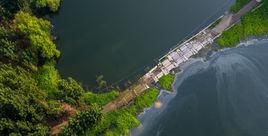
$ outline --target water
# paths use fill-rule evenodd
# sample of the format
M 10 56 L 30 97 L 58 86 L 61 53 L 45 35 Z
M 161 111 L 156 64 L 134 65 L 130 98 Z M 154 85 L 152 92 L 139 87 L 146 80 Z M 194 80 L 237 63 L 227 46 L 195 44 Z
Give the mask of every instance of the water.
M 63 54 L 58 65 L 60 72 L 63 77 L 71 76 L 86 84 L 92 84 L 96 75 L 103 75 L 109 83 L 113 83 L 122 79 L 142 74 L 146 66 L 150 66 L 173 46 L 192 32 L 196 32 L 210 23 L 223 14 L 235 0 L 111 0 L 63 0 L 62 7 L 59 14 L 52 19 L 55 26 L 56 31 L 59 36 L 59 48 Z
M 196 61 L 184 67 L 184 72 L 177 75 L 177 79 L 174 85 L 177 94 L 160 96 L 165 105 L 162 109 L 157 109 L 153 108 L 149 110 L 143 115 L 139 116 L 143 125 L 133 131 L 133 135 L 146 136 L 268 136 L 268 60 L 268 40 L 261 40 L 263 41 L 248 42 L 245 44 L 253 46 L 241 46 L 237 48 L 230 49 L 217 53 L 209 58 L 207 62 Z

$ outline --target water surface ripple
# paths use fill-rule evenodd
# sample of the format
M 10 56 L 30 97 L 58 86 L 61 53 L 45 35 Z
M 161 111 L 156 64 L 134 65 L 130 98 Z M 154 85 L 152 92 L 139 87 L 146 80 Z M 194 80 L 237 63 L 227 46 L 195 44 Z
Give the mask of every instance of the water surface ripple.
M 147 136 L 268 136 L 268 60 L 268 44 L 267 40 L 264 40 L 251 43 L 255 46 L 241 46 L 237 48 L 230 49 L 217 53 L 212 56 L 205 62 L 197 61 L 192 63 L 185 67 L 183 72 L 177 76 L 177 80 L 173 86 L 176 90 L 176 94 L 165 96 L 167 98 L 162 98 L 165 104 L 164 109 L 149 109 L 145 114 L 140 116 L 143 126 L 136 128 L 133 132 L 134 135 Z

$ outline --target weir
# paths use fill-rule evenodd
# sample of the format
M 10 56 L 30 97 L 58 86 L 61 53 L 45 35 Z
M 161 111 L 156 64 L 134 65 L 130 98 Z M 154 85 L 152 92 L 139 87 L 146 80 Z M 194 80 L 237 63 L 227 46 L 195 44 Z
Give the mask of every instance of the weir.
M 177 45 L 177 46 L 165 55 L 159 59 L 159 63 L 154 67 L 147 73 L 138 80 L 138 82 L 127 89 L 122 93 L 120 95 L 117 99 L 109 103 L 103 107 L 103 112 L 109 112 L 113 110 L 129 104 L 134 98 L 142 94 L 151 86 L 158 81 L 161 77 L 170 73 L 176 68 L 177 68 L 191 57 L 199 52 L 200 50 L 213 43 L 223 32 L 239 22 L 240 22 L 241 17 L 253 9 L 257 5 L 262 1 L 258 0 L 251 0 L 248 4 L 244 6 L 241 10 L 234 14 L 230 13 L 220 17 L 221 21 L 214 28 L 210 28 L 216 21 L 212 23 L 196 34 L 189 39 L 182 43 Z

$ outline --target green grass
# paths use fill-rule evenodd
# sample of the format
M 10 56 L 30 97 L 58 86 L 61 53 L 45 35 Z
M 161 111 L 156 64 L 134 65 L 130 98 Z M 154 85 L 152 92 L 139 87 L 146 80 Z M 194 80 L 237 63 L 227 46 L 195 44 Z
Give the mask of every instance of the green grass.
M 243 17 L 242 16 L 241 23 L 239 24 L 237 24 L 228 30 L 224 32 L 223 33 L 217 40 L 217 43 L 222 47 L 233 47 L 237 44 L 242 40 L 244 40 L 249 37 L 252 36 L 261 36 L 268 33 L 268 0 L 263 0 L 263 5 L 259 8 L 253 11 L 248 13 Z
M 172 91 L 172 85 L 174 81 L 175 75 L 169 74 L 167 75 L 165 75 L 160 78 L 158 82 L 160 84 L 161 88 L 169 91 Z
M 112 92 L 104 93 L 97 94 L 90 92 L 88 92 L 83 95 L 84 100 L 86 104 L 94 104 L 92 103 L 99 104 L 97 105 L 103 106 L 113 100 L 117 97 L 119 96 L 119 92 L 117 91 L 110 91 Z
M 231 47 L 235 46 L 238 42 L 244 38 L 242 34 L 243 32 L 243 26 L 241 24 L 237 24 L 227 31 L 223 32 L 223 33 L 217 41 L 217 43 L 223 47 Z
M 127 107 L 122 108 L 108 113 L 104 115 L 104 120 L 93 129 L 88 131 L 86 134 L 88 136 L 102 135 L 107 136 L 112 136 L 127 135 L 130 131 L 132 128 L 137 127 L 140 123 L 138 119 L 136 117 L 139 113 L 143 111 L 144 108 L 149 107 L 154 104 L 154 103 L 160 91 L 154 88 L 150 88 L 141 96 L 136 97 L 132 104 Z
M 57 91 L 57 87 L 58 81 L 60 78 L 59 74 L 57 70 L 56 68 L 55 70 L 54 64 L 47 64 L 40 67 L 39 67 L 37 71 L 33 74 L 34 79 L 38 82 L 38 86 L 42 89 L 46 91 L 50 97 L 54 97 L 54 95 Z

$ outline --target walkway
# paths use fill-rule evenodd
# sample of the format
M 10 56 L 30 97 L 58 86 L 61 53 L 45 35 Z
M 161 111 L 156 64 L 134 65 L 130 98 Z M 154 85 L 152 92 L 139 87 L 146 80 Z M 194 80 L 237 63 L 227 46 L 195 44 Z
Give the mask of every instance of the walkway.
M 153 68 L 138 81 L 138 83 L 132 86 L 128 89 L 121 93 L 119 97 L 115 100 L 109 103 L 103 107 L 103 112 L 105 113 L 127 105 L 136 97 L 144 93 L 149 87 L 152 83 L 156 83 L 163 75 L 167 75 L 176 68 L 186 61 L 192 56 L 198 53 L 202 49 L 207 46 L 213 43 L 214 41 L 221 33 L 240 21 L 241 17 L 253 9 L 259 3 L 255 0 L 252 0 L 238 12 L 235 14 L 229 14 L 224 16 L 219 24 L 212 29 L 209 28 L 212 24 L 207 27 L 198 33 L 188 40 L 183 43 L 179 45 L 159 60 L 158 65 Z

